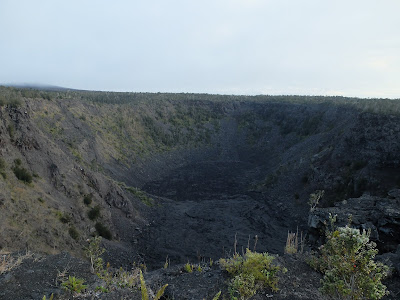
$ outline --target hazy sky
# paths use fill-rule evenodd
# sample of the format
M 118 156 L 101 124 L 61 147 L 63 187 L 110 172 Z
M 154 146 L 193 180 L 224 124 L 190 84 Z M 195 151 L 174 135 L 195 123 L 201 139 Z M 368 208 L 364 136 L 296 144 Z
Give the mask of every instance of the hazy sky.
M 195 92 L 237 94 L 282 94 L 335 95 L 400 98 L 400 0 L 242 0 L 142 0 L 67 0 L 0 0 L 0 83 L 40 83 L 80 89 L 123 91 L 164 92 Z

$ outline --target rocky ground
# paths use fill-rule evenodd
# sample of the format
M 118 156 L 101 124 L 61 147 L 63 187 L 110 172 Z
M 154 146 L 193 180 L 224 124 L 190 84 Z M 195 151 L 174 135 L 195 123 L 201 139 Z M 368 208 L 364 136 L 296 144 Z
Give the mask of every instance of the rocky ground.
M 42 299 L 44 295 L 48 298 L 51 294 L 55 294 L 55 299 L 107 299 L 113 300 L 128 299 L 141 299 L 139 288 L 138 278 L 136 276 L 136 287 L 130 288 L 117 288 L 111 289 L 106 293 L 95 289 L 99 286 L 104 286 L 104 282 L 90 272 L 90 264 L 86 261 L 75 258 L 66 253 L 50 256 L 44 256 L 36 254 L 25 255 L 26 253 L 14 254 L 14 258 L 23 255 L 24 260 L 10 270 L 0 275 L 0 299 L 9 300 L 15 299 L 24 300 L 33 300 Z M 229 299 L 227 287 L 228 276 L 219 267 L 216 261 L 212 266 L 204 263 L 201 273 L 195 269 L 192 273 L 187 273 L 184 269 L 184 265 L 175 265 L 145 273 L 145 280 L 149 291 L 156 292 L 163 284 L 168 284 L 163 299 L 188 300 L 212 299 L 218 292 L 222 291 L 221 299 Z M 276 258 L 275 263 L 288 269 L 287 273 L 279 275 L 279 292 L 268 290 L 261 291 L 251 299 L 282 299 L 309 300 L 326 299 L 318 290 L 319 282 L 322 277 L 305 263 L 305 257 L 285 255 Z M 87 288 L 80 293 L 69 293 L 62 288 L 61 284 L 69 275 L 84 279 Z M 397 299 L 400 295 L 400 281 L 394 277 L 385 281 L 391 294 L 382 299 Z

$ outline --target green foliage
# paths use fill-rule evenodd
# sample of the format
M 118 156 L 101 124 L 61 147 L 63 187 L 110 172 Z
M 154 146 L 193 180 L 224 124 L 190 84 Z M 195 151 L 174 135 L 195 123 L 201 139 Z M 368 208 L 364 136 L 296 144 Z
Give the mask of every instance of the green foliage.
M 100 217 L 100 206 L 98 205 L 94 207 L 88 212 L 88 216 L 90 220 L 95 220 Z
M 140 277 L 141 295 L 142 295 L 141 298 L 143 300 L 149 300 L 148 292 L 143 274 L 141 270 L 140 271 Z M 160 300 L 164 293 L 166 288 L 167 288 L 168 284 L 166 284 L 158 290 L 153 300 Z
M 213 298 L 213 300 L 218 300 L 221 294 L 221 291 L 219 291 Z
M 184 266 L 184 270 L 188 273 L 192 273 L 194 269 L 194 266 L 188 262 L 188 264 L 187 262 Z
M 278 278 L 277 274 L 280 270 L 280 267 L 272 264 L 274 257 L 269 255 L 268 253 L 262 253 L 252 252 L 248 248 L 243 256 L 236 254 L 231 259 L 220 259 L 220 266 L 230 274 L 233 278 L 231 281 L 229 286 L 233 300 L 237 295 L 242 299 L 247 299 L 256 293 L 260 289 L 269 287 L 274 291 L 278 291 Z
M 239 295 L 241 300 L 242 299 L 248 299 L 255 295 L 257 291 L 257 290 L 255 282 L 255 278 L 252 274 L 248 274 L 244 273 L 245 274 L 240 274 L 231 279 L 229 287 L 229 292 L 231 296 L 231 299 L 238 299 L 237 295 Z
M 153 207 L 154 205 L 154 201 L 152 198 L 148 197 L 146 193 L 142 191 L 138 188 L 134 187 L 126 187 L 127 190 L 136 196 L 139 200 L 145 204 L 150 207 Z
M 98 221 L 95 225 L 95 228 L 97 232 L 100 236 L 105 238 L 109 240 L 113 239 L 112 238 L 112 235 L 109 229 L 101 223 L 99 222 Z
M 54 296 L 54 294 L 52 293 L 49 299 L 49 300 L 53 300 Z M 46 300 L 47 299 L 46 296 L 43 296 L 42 300 Z
M 95 289 L 95 291 L 99 291 L 103 293 L 107 293 L 110 291 L 108 289 L 102 286 L 97 286 Z
M 148 293 L 144 278 L 141 269 L 140 271 L 140 278 L 141 290 L 142 300 L 149 300 Z
M 15 159 L 14 161 L 14 165 L 12 169 L 15 175 L 18 179 L 27 183 L 31 183 L 33 178 L 29 171 L 21 166 L 21 162 L 22 163 L 20 159 Z
M 93 195 L 91 194 L 86 194 L 84 197 L 83 201 L 85 205 L 90 205 L 92 202 Z
M 65 213 L 60 213 L 59 215 L 59 219 L 62 223 L 66 224 L 72 221 L 70 220 L 72 219 L 70 215 Z
M 70 227 L 68 231 L 70 236 L 75 240 L 78 240 L 79 238 L 79 233 L 76 228 L 72 226 L 73 227 Z
M 105 251 L 105 249 L 100 246 L 101 244 L 101 237 L 94 237 L 88 240 L 88 246 L 84 248 L 84 250 L 86 257 L 90 259 L 91 269 L 92 273 L 97 273 L 103 269 L 103 260 L 101 256 Z
M 327 232 L 327 241 L 325 245 L 321 246 L 320 257 L 314 258 L 313 265 L 325 275 L 321 281 L 322 285 L 321 291 L 326 294 L 342 299 L 349 299 L 353 300 L 362 299 L 380 299 L 387 294 L 386 287 L 381 281 L 387 276 L 388 271 L 388 267 L 381 263 L 373 261 L 378 251 L 375 244 L 369 240 L 370 235 L 370 231 L 362 231 L 345 226 L 347 227 L 339 227 Z
M 62 283 L 61 286 L 65 289 L 71 292 L 80 293 L 84 290 L 85 290 L 87 286 L 82 283 L 84 283 L 84 279 L 77 278 L 73 276 L 69 276 L 68 280 Z
M 137 284 L 138 279 L 139 275 L 138 269 L 136 268 L 129 272 L 121 268 L 115 271 L 112 270 L 109 263 L 104 267 L 103 259 L 101 257 L 105 250 L 100 245 L 101 241 L 101 237 L 95 237 L 87 241 L 89 242 L 88 246 L 84 249 L 86 256 L 90 259 L 91 267 L 91 271 L 97 275 L 101 279 L 105 282 L 106 286 L 104 287 L 100 286 L 95 289 L 103 292 L 107 292 L 115 288 L 134 288 Z

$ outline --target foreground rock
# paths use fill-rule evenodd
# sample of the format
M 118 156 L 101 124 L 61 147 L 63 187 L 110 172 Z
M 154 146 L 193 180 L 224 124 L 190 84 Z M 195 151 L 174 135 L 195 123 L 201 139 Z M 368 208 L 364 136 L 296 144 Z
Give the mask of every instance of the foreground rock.
M 45 294 L 47 298 L 53 293 L 56 299 L 108 299 L 112 300 L 129 299 L 141 299 L 139 286 L 133 289 L 118 288 L 106 293 L 95 291 L 97 287 L 104 284 L 97 276 L 90 273 L 89 263 L 73 257 L 66 253 L 57 255 L 47 256 L 31 255 L 27 257 L 18 265 L 11 270 L 0 275 L 0 298 L 4 300 L 17 299 L 21 300 L 42 299 Z M 214 263 L 212 266 L 204 264 L 201 273 L 195 269 L 192 273 L 184 272 L 184 265 L 178 265 L 145 273 L 146 284 L 149 290 L 156 291 L 160 286 L 169 283 L 164 295 L 167 299 L 181 300 L 186 299 L 212 299 L 221 290 L 223 295 L 228 296 L 229 294 L 226 283 L 229 279 L 225 273 L 219 269 L 218 263 Z M 317 273 L 306 264 L 303 256 L 286 256 L 276 258 L 275 262 L 289 271 L 279 277 L 279 292 L 273 293 L 269 290 L 263 290 L 251 299 L 296 299 L 301 300 L 326 299 L 318 290 L 321 274 Z M 84 279 L 87 289 L 82 294 L 70 294 L 61 288 L 61 282 L 69 275 Z M 397 299 L 400 284 L 393 280 L 387 282 L 391 294 L 383 299 Z
M 390 190 L 387 198 L 377 197 L 376 196 L 364 195 L 359 198 L 353 198 L 336 203 L 334 207 L 324 208 L 318 208 L 310 212 L 309 225 L 314 238 L 323 238 L 323 233 L 326 227 L 326 222 L 329 218 L 329 215 L 336 216 L 337 220 L 336 226 L 345 226 L 349 221 L 349 217 L 352 226 L 360 229 L 371 230 L 371 239 L 377 243 L 378 247 L 381 252 L 395 252 L 400 242 L 400 190 Z

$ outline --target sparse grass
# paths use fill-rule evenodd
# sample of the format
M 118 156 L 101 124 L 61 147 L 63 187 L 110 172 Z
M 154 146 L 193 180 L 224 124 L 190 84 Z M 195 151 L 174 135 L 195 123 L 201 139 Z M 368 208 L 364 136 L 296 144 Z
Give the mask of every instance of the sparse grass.
M 86 248 L 84 248 L 86 256 L 90 259 L 91 265 L 91 271 L 97 275 L 100 279 L 104 281 L 105 286 L 96 287 L 96 290 L 100 290 L 103 292 L 108 292 L 118 288 L 126 288 L 133 289 L 137 288 L 140 284 L 143 297 L 148 297 L 148 292 L 145 283 L 141 268 L 145 269 L 145 266 L 140 265 L 138 268 L 135 263 L 131 271 L 126 271 L 121 268 L 117 270 L 112 268 L 108 262 L 105 267 L 103 260 L 101 257 L 105 250 L 100 246 L 101 242 L 101 237 L 95 237 L 87 241 L 90 243 Z M 165 285 L 157 293 L 158 297 L 153 298 L 158 299 L 162 296 L 167 285 Z
M 300 238 L 299 235 L 298 230 L 294 233 L 288 232 L 287 240 L 286 243 L 285 247 L 284 252 L 288 254 L 292 254 L 299 253 L 297 252 L 303 253 L 304 249 L 304 245 L 305 239 L 302 232 L 300 234 Z M 300 245 L 300 250 L 299 248 Z
M 49 299 L 49 300 L 53 300 L 54 298 L 54 294 L 52 293 Z M 47 299 L 46 296 L 47 295 L 43 296 L 42 300 L 46 300 Z
M 184 266 L 184 270 L 188 273 L 192 273 L 194 269 L 194 266 L 188 262 L 188 264 L 187 262 Z
M 14 256 L 10 253 L 3 250 L 0 250 L 0 275 L 4 273 L 8 272 L 19 266 L 23 261 L 24 260 L 32 257 L 32 253 L 28 252 L 27 252 L 23 255 Z
M 136 196 L 139 200 L 145 204 L 150 207 L 153 207 L 154 205 L 154 201 L 152 198 L 148 197 L 146 193 L 137 188 L 133 187 L 126 187 L 127 190 Z
M 141 295 L 142 295 L 141 299 L 144 300 L 149 300 L 149 294 L 146 285 L 144 277 L 141 270 L 140 271 L 140 283 Z M 158 300 L 162 297 L 164 293 L 166 288 L 167 288 L 168 284 L 165 284 L 165 285 L 161 287 L 153 298 L 153 300 Z

